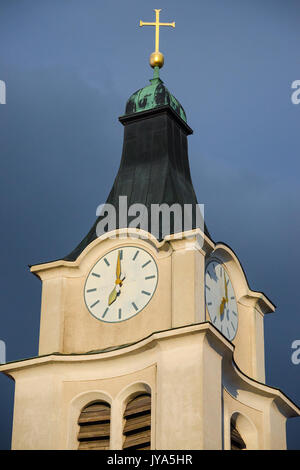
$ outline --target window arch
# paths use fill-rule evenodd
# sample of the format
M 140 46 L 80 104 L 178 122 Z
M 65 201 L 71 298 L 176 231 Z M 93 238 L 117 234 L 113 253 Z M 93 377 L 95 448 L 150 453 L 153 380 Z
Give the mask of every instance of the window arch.
M 109 403 L 102 401 L 98 401 L 89 404 L 83 408 L 78 419 L 79 429 L 77 440 L 78 440 L 78 450 L 106 450 L 110 448 L 110 417 L 111 411 Z
M 130 400 L 127 404 L 124 414 L 123 441 L 123 449 L 140 450 L 150 450 L 151 446 L 151 394 L 147 393 L 140 393 Z
M 258 435 L 256 427 L 250 418 L 239 412 L 235 412 L 231 417 L 230 423 L 231 433 L 231 450 L 243 450 L 245 449 L 250 450 L 254 450 L 259 448 L 258 441 Z
M 231 450 L 241 450 L 246 449 L 246 445 L 244 441 L 236 427 L 233 421 L 233 419 L 231 419 L 230 432 L 231 446 Z

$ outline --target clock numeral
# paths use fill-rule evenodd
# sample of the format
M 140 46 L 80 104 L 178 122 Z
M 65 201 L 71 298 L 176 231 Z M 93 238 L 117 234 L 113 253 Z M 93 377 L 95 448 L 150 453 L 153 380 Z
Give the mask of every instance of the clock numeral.
M 142 290 L 141 293 L 145 294 L 145 295 L 149 296 L 152 294 L 146 291 Z
M 109 309 L 108 307 L 107 307 L 102 316 L 103 319 L 106 315 Z
M 132 302 L 132 304 L 135 310 L 138 311 L 138 308 L 134 302 Z
M 97 301 L 93 303 L 90 307 L 91 308 L 92 308 L 97 305 L 100 301 L 98 299 Z
M 118 318 L 121 319 L 122 314 L 122 310 L 123 309 L 119 308 L 118 313 Z
M 108 267 L 109 265 L 110 267 L 110 265 L 109 261 L 105 258 L 104 257 L 104 261 Z
M 92 275 L 95 277 L 99 278 L 102 277 L 98 274 L 93 272 Z
M 145 277 L 145 281 L 146 280 L 152 279 L 156 277 L 155 275 L 153 275 Z
M 151 264 L 151 260 L 149 260 L 144 264 L 143 263 L 142 268 L 145 268 L 150 262 Z
M 137 250 L 133 258 L 131 259 L 134 261 L 135 261 L 139 253 L 139 249 L 138 252 Z

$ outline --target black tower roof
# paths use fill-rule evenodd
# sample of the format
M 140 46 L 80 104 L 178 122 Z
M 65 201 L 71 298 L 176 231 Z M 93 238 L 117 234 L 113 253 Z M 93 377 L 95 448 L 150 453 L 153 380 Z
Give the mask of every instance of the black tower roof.
M 172 98 L 177 101 L 165 88 L 162 81 L 152 84 L 148 88 L 154 87 L 153 96 L 143 92 L 143 101 L 133 102 L 141 97 L 141 89 L 128 100 L 126 108 L 126 114 L 118 119 L 124 126 L 124 138 L 122 156 L 119 170 L 110 193 L 106 202 L 114 206 L 118 214 L 120 196 L 127 196 L 127 205 L 142 204 L 147 208 L 148 231 L 152 233 L 151 226 L 151 205 L 156 204 L 179 204 L 183 210 L 186 204 L 192 205 L 193 211 L 187 224 L 184 220 L 181 231 L 193 229 L 199 227 L 196 211 L 197 200 L 191 178 L 189 165 L 187 136 L 193 133 L 183 117 L 181 104 L 180 109 L 175 106 Z M 78 246 L 64 259 L 71 261 L 75 260 L 88 245 L 108 229 L 104 229 L 102 233 L 96 232 L 97 225 L 105 216 L 104 211 L 98 218 L 92 228 Z M 161 225 L 155 235 L 158 239 L 162 239 L 167 235 L 177 233 L 176 224 L 171 220 L 168 232 L 164 231 Z M 115 228 L 125 228 L 129 226 L 117 218 Z M 128 218 L 129 224 L 137 216 Z M 209 236 L 206 226 L 204 224 L 204 231 Z M 155 95 L 157 88 L 159 95 Z

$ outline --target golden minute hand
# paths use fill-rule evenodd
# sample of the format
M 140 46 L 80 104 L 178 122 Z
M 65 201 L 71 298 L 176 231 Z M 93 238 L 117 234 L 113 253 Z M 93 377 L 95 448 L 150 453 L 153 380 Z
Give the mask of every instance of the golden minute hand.
M 121 265 L 120 256 L 120 252 L 119 250 L 118 254 L 116 270 L 116 275 L 115 286 L 113 290 L 111 292 L 109 296 L 108 303 L 108 305 L 110 305 L 117 299 L 118 293 L 116 286 L 118 285 L 121 286 L 122 284 L 122 282 L 120 278 L 121 274 Z
M 121 267 L 120 254 L 120 250 L 118 253 L 117 263 L 116 272 L 116 284 L 120 283 Z M 117 282 L 118 281 L 120 282 Z
M 228 301 L 228 291 L 226 279 L 225 270 L 224 271 L 224 276 L 225 292 L 225 298 L 227 304 Z

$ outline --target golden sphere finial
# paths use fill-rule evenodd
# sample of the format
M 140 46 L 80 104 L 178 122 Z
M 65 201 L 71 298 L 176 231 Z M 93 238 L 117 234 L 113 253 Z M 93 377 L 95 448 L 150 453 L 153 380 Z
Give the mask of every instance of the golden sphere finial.
M 150 56 L 150 66 L 153 68 L 157 66 L 157 67 L 162 68 L 164 64 L 164 56 L 161 52 L 157 51 L 158 52 L 153 52 Z

